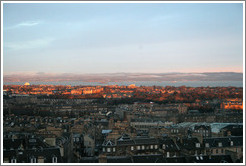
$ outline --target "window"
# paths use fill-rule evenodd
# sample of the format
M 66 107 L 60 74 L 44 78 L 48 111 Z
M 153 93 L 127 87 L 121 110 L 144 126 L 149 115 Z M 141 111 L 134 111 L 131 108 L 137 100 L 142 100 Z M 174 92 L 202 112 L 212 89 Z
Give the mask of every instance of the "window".
M 216 149 L 216 154 L 218 154 L 218 149 Z
M 137 146 L 137 150 L 140 150 L 140 146 Z
M 4 158 L 4 163 L 9 163 L 9 158 L 5 157 L 7 158 Z
M 224 149 L 221 149 L 221 153 L 224 153 Z
M 167 157 L 170 157 L 170 153 L 168 151 L 167 153 Z
M 107 152 L 111 152 L 111 148 L 107 148 Z
M 218 144 L 219 147 L 222 147 L 222 143 L 220 141 Z
M 158 149 L 158 145 L 155 145 L 155 149 Z
M 150 145 L 150 149 L 153 149 L 153 145 Z
M 17 162 L 16 159 L 11 159 L 11 163 L 16 163 Z
M 200 148 L 200 143 L 196 143 L 196 148 Z
M 105 152 L 105 148 L 103 148 L 103 152 Z
M 53 157 L 52 159 L 52 163 L 57 163 L 57 157 Z
M 134 150 L 134 146 L 131 146 L 131 150 L 133 151 Z
M 205 147 L 208 148 L 209 148 L 209 143 L 205 143 Z
M 233 141 L 232 142 L 231 140 L 230 145 L 233 146 Z
M 165 149 L 166 147 L 165 143 L 164 145 L 163 143 L 162 148 Z
M 116 148 L 115 150 L 115 146 L 113 149 L 113 152 L 115 152 Z
M 143 146 L 142 144 L 142 150 L 146 149 L 145 148 L 144 144 Z
M 31 158 L 31 163 L 36 163 L 36 158 Z

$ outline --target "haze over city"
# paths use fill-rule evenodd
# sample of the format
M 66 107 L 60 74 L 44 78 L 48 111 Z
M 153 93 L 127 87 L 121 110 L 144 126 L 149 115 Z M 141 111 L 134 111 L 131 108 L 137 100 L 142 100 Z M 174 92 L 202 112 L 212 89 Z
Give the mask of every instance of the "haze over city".
M 192 73 L 217 72 L 243 72 L 243 5 L 235 3 L 233 4 L 228 3 L 222 4 L 213 3 L 209 4 L 182 3 L 178 4 L 160 3 L 162 4 L 126 4 L 122 3 L 112 4 L 92 4 L 88 3 L 70 4 L 16 4 L 12 3 L 3 5 L 4 14 L 3 19 L 3 71 L 4 75 L 9 75 L 21 73 L 27 74 L 34 73 L 57 74 L 68 73 L 76 74 L 117 73 L 121 72 L 130 73 L 167 73 L 171 72 Z

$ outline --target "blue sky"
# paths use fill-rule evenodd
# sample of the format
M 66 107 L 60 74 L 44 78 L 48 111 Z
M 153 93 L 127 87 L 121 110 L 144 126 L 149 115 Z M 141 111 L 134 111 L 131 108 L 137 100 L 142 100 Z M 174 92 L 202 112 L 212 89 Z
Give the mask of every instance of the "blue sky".
M 3 62 L 4 74 L 20 72 L 72 73 L 104 73 L 127 72 L 161 73 L 172 72 L 220 72 L 222 71 L 243 72 L 243 4 L 234 3 L 188 4 L 169 4 L 165 3 L 157 4 L 87 4 L 83 3 L 73 4 L 44 4 L 14 4 L 12 3 L 3 5 Z

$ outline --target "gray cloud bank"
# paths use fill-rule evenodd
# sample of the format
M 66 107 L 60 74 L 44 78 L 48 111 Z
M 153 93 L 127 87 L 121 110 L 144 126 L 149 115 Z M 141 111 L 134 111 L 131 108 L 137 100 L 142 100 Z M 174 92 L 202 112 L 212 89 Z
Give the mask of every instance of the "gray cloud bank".
M 48 73 L 39 72 L 32 74 L 26 74 L 22 73 L 22 74 L 17 73 L 15 74 L 6 74 L 3 76 L 4 82 L 11 82 L 40 81 L 44 82 L 53 81 L 74 81 L 95 82 L 111 82 L 134 81 L 243 81 L 243 73 L 227 72 L 217 72 L 211 73 L 213 72 L 205 73 L 112 73 L 90 74 L 78 74 L 66 73 L 54 74 Z

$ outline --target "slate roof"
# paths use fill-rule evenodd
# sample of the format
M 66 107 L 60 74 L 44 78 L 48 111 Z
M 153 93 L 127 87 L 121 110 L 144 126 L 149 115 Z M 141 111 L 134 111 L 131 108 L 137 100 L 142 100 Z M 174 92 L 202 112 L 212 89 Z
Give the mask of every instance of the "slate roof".
M 33 147 L 37 148 L 40 147 L 45 148 L 49 147 L 49 145 L 41 140 L 39 137 L 34 137 L 32 138 L 27 138 L 11 139 L 4 139 L 3 141 L 3 145 L 4 149 L 8 150 L 13 149 L 18 149 L 21 145 L 21 143 L 24 149 L 35 148 Z
M 231 131 L 231 135 L 236 136 L 243 136 L 243 125 L 241 124 L 232 124 L 230 125 L 229 125 L 221 129 L 222 130 L 227 131 Z
M 187 158 L 187 162 L 192 163 L 231 163 L 233 162 L 230 156 L 231 155 L 211 155 L 213 156 L 208 157 L 210 156 L 195 156 L 185 157 Z
M 180 149 L 176 143 L 175 145 L 175 143 L 172 139 L 167 137 L 168 138 L 164 138 L 159 140 L 159 144 L 163 145 L 164 143 L 165 147 L 165 150 L 168 151 L 176 151 L 180 150 Z
M 181 149 L 185 149 L 190 150 L 197 149 L 196 144 L 196 143 L 200 143 L 198 139 L 196 138 L 182 138 L 182 144 L 181 141 L 177 141 L 177 143 L 180 148 Z
M 102 146 L 115 146 L 115 142 L 112 140 L 106 140 L 104 141 Z
M 43 156 L 44 158 L 44 162 L 47 163 L 52 163 L 52 159 L 53 157 L 57 157 L 57 162 L 59 163 L 63 162 L 61 157 L 59 148 L 54 147 L 52 148 L 47 148 L 41 149 L 43 148 L 37 149 L 19 150 L 20 151 L 12 150 L 7 150 L 3 152 L 4 159 L 5 157 L 12 158 L 16 158 L 18 163 L 30 163 L 31 158 L 33 157 L 37 159 L 37 161 L 39 156 Z
M 157 155 L 151 154 L 149 155 L 137 155 L 129 157 L 127 156 L 121 156 L 107 157 L 107 162 L 110 163 L 232 163 L 232 159 L 231 159 L 230 155 L 215 155 L 208 157 L 210 156 L 194 156 L 186 157 L 182 156 L 178 157 L 169 157 L 167 158 L 162 155 Z
M 133 163 L 132 158 L 128 156 L 108 156 L 107 159 L 107 163 Z
M 132 159 L 133 157 L 133 162 L 136 163 L 186 163 L 187 161 L 185 157 L 171 157 L 167 158 L 162 156 L 164 155 L 139 155 L 141 156 L 137 155 L 139 156 L 133 156 Z
M 121 146 L 134 145 L 148 145 L 159 144 L 159 143 L 158 139 L 154 138 L 146 137 L 137 137 L 133 139 L 132 139 L 128 136 L 126 135 L 124 135 L 120 137 L 116 142 L 117 146 Z M 103 146 L 115 146 L 115 142 L 111 140 L 105 140 L 103 144 Z M 110 143 L 111 142 L 113 143 Z
M 195 127 L 194 125 L 194 130 L 198 130 L 201 129 L 208 130 L 212 128 L 208 125 L 196 125 Z
M 3 142 L 3 148 L 7 150 L 14 149 L 18 149 L 22 143 L 23 145 L 25 141 L 25 139 L 4 139 Z
M 98 157 L 82 157 L 79 162 L 80 163 L 98 163 L 99 161 L 98 162 Z
M 117 143 L 118 146 L 125 146 L 129 145 L 133 145 L 136 143 L 132 140 L 118 140 Z
M 112 130 L 102 130 L 102 134 L 107 134 L 112 132 Z
M 135 144 L 137 145 L 141 145 L 146 144 L 146 145 L 151 144 L 158 144 L 159 143 L 158 140 L 159 139 L 151 138 L 146 137 L 148 138 L 143 137 L 145 138 L 138 138 L 134 139 Z
M 135 155 L 137 156 L 132 156 L 133 162 L 136 163 L 155 163 L 159 160 L 162 160 L 163 156 L 164 155 Z
M 209 147 L 219 147 L 219 143 L 222 143 L 222 147 L 230 147 L 231 145 L 231 141 L 233 142 L 233 146 L 243 146 L 243 136 L 233 136 L 229 137 L 225 137 L 211 138 L 207 138 L 203 140 L 204 146 L 207 143 L 209 143 Z
M 187 163 L 187 159 L 185 157 L 181 156 L 182 157 L 175 157 L 163 158 L 163 160 L 158 160 L 157 163 Z
M 229 125 L 228 125 L 222 128 L 223 129 L 228 129 L 229 130 L 237 128 L 242 128 L 243 130 L 243 125 L 241 124 L 231 124 Z
M 3 143 L 3 156 L 9 158 L 9 159 L 16 158 L 18 163 L 19 162 L 30 163 L 31 156 L 37 159 L 39 156 L 43 156 L 46 163 L 47 162 L 52 162 L 52 157 L 57 157 L 57 162 L 62 162 L 62 158 L 61 157 L 59 148 L 50 146 L 46 143 L 44 142 L 42 137 L 38 137 L 35 135 L 28 133 L 30 134 L 14 134 L 20 138 L 14 139 L 8 138 L 4 138 Z

